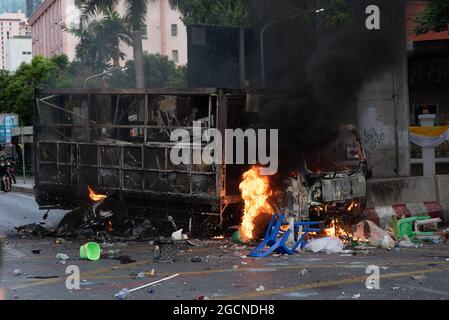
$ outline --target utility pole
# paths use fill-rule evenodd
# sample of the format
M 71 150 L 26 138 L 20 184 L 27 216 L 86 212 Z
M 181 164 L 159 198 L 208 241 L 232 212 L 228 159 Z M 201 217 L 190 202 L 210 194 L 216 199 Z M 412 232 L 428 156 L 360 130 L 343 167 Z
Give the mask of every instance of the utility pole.
M 24 186 L 26 183 L 26 177 L 25 166 L 25 145 L 24 140 L 23 127 L 21 127 L 21 141 L 22 159 L 22 164 L 23 176 L 23 180 Z

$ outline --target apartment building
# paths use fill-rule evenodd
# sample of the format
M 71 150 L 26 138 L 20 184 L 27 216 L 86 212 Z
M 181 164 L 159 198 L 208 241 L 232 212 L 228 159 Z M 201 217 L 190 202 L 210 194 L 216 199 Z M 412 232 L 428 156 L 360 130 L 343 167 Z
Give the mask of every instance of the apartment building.
M 75 4 L 75 0 L 45 0 L 37 9 L 29 19 L 28 23 L 31 25 L 33 41 L 33 55 L 42 55 L 46 57 L 50 57 L 55 54 L 65 53 L 71 61 L 74 59 L 76 46 L 79 40 L 61 29 L 64 24 L 68 25 L 76 20 L 78 16 Z M 187 63 L 187 31 L 185 26 L 181 20 L 181 16 L 179 12 L 171 8 L 168 0 L 155 0 L 148 3 L 148 12 L 146 20 L 146 27 L 143 31 L 143 50 L 151 54 L 161 54 L 167 56 L 179 65 L 183 65 Z M 126 59 L 133 59 L 133 52 L 132 47 L 124 45 L 122 49 L 126 55 Z M 118 7 L 118 13 L 124 14 L 123 0 Z
M 17 36 L 30 36 L 31 32 L 30 28 L 26 21 L 25 13 L 19 11 L 15 13 L 6 13 L 0 14 L 0 39 L 1 43 L 0 58 L 0 69 L 6 69 L 6 55 L 7 41 Z

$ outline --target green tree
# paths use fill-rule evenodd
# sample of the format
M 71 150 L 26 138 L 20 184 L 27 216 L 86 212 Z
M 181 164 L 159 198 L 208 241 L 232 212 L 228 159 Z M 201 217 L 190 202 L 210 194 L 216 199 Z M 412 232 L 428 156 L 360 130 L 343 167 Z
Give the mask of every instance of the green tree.
M 186 82 L 187 68 L 184 66 L 176 66 L 176 64 L 165 56 L 158 54 L 150 54 L 144 53 L 143 59 L 144 61 L 144 66 L 145 82 L 149 88 L 166 88 L 170 87 L 175 88 L 186 87 Z M 126 73 L 118 72 L 113 73 L 107 84 L 113 87 L 125 88 L 134 87 L 135 85 L 134 71 L 135 65 L 133 61 L 128 61 L 126 65 L 127 69 Z
M 15 113 L 19 114 L 21 123 L 26 124 L 31 124 L 32 120 L 34 100 L 34 93 L 36 88 L 40 88 L 45 84 L 51 84 L 56 80 L 56 75 L 60 71 L 58 65 L 54 62 L 41 56 L 35 56 L 29 64 L 23 63 L 18 69 L 15 74 L 8 75 L 3 73 L 0 78 L 0 104 L 2 112 Z
M 415 31 L 417 35 L 424 34 L 432 31 L 435 32 L 439 32 L 448 31 L 449 19 L 449 2 L 446 0 L 427 0 L 424 10 L 415 17 L 416 26 Z
M 196 24 L 200 24 L 224 26 L 239 26 L 243 23 L 246 23 L 246 19 L 248 15 L 249 4 L 250 0 L 169 0 L 171 6 L 179 10 L 183 16 L 182 20 L 187 25 Z
M 143 59 L 142 30 L 145 26 L 145 20 L 147 13 L 148 4 L 150 0 L 123 0 L 126 12 L 125 17 L 130 25 L 132 33 L 132 39 L 134 59 L 136 83 L 137 88 L 145 88 L 143 69 L 144 64 Z M 82 0 L 83 21 L 87 20 L 87 16 L 94 17 L 100 14 L 103 14 L 109 10 L 114 10 L 117 6 L 119 2 L 118 0 Z
M 125 59 L 125 55 L 120 48 L 121 43 L 128 45 L 132 45 L 132 35 L 127 20 L 121 17 L 116 11 L 112 11 L 107 9 L 103 17 L 89 22 L 87 26 L 82 26 L 69 28 L 65 28 L 66 31 L 78 37 L 80 41 L 76 48 L 76 57 L 79 61 L 88 66 L 93 70 L 97 72 L 101 72 L 111 67 L 110 62 L 112 60 L 112 66 L 116 68 L 120 68 L 120 61 Z

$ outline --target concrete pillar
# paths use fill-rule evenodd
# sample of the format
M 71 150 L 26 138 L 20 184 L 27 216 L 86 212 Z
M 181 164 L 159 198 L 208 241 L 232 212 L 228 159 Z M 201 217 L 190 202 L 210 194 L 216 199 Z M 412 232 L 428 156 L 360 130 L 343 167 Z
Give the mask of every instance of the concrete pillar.
M 436 175 L 435 154 L 435 147 L 422 147 L 423 167 L 423 176 L 432 176 Z M 432 114 L 424 114 L 417 117 L 419 118 L 420 126 L 425 127 L 431 127 L 435 126 L 436 115 Z
M 357 107 L 358 126 L 367 156 L 369 166 L 373 168 L 373 176 L 377 178 L 390 178 L 410 175 L 409 125 L 409 105 L 406 40 L 405 23 L 405 8 L 401 5 L 389 6 L 390 1 L 375 0 L 371 1 L 363 1 L 358 5 L 363 6 L 371 4 L 378 4 L 381 9 L 381 30 L 371 32 L 385 32 L 390 36 L 384 41 L 393 41 L 396 47 L 395 52 L 390 58 L 391 62 L 372 78 L 364 83 L 363 88 L 358 92 Z

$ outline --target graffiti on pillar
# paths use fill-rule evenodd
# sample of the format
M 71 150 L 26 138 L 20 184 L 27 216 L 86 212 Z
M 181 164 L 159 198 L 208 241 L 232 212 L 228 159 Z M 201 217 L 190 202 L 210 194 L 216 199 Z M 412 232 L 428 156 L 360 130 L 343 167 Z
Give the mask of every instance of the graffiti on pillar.
M 382 129 L 374 128 L 371 128 L 363 130 L 362 137 L 363 144 L 369 149 L 374 150 L 372 149 L 377 149 L 377 147 L 383 144 L 385 140 L 385 134 Z

